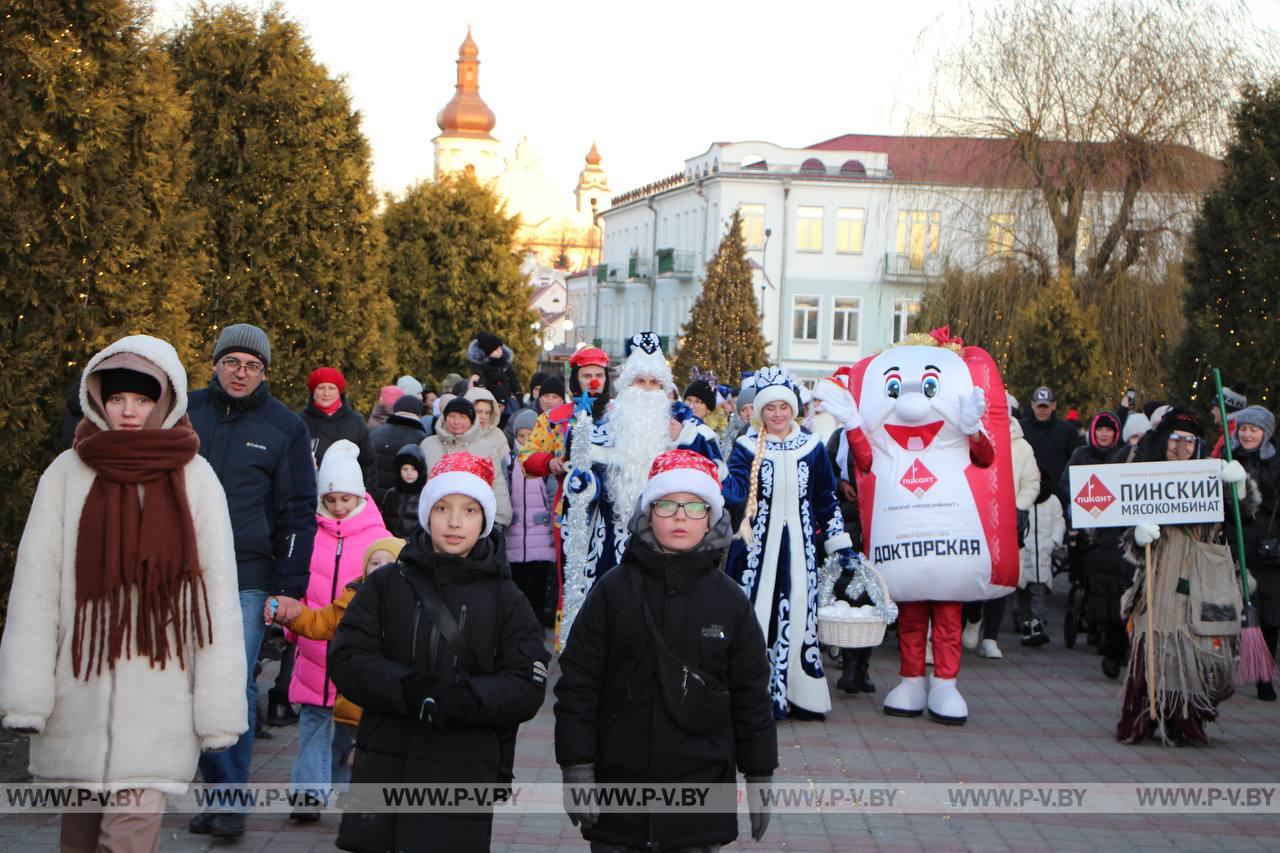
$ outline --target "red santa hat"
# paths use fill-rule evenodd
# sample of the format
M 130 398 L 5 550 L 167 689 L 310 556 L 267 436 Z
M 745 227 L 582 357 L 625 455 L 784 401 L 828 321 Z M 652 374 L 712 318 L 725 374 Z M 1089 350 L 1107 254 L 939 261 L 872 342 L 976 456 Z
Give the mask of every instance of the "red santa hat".
M 318 385 L 327 383 L 336 385 L 340 393 L 345 393 L 345 379 L 343 375 L 338 369 L 326 366 L 315 369 L 309 376 L 307 382 L 308 389 L 313 395 Z
M 431 470 L 419 500 L 418 515 L 421 528 L 429 531 L 429 515 L 433 506 L 443 497 L 453 494 L 460 494 L 472 498 L 480 504 L 484 511 L 485 525 L 481 535 L 487 537 L 492 530 L 496 511 L 496 499 L 493 489 L 494 467 L 491 459 L 466 452 L 446 454 Z
M 685 449 L 674 449 L 662 453 L 654 460 L 649 473 L 649 478 L 642 493 L 639 505 L 639 512 L 647 513 L 653 502 L 671 494 L 684 492 L 696 495 L 705 501 L 710 507 L 710 524 L 714 527 L 723 513 L 724 501 L 715 463 L 698 453 Z

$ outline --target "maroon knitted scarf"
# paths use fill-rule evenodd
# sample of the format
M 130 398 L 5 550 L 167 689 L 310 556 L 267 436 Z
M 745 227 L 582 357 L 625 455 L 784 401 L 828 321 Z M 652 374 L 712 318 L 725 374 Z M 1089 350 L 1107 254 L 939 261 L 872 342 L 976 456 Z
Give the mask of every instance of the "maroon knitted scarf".
M 195 529 L 185 486 L 184 467 L 198 452 L 199 439 L 185 415 L 173 428 L 132 431 L 104 431 L 86 419 L 78 427 L 73 445 L 78 455 L 96 474 L 80 516 L 76 555 L 75 615 L 72 660 L 76 678 L 100 674 L 104 663 L 112 670 L 120 656 L 132 657 L 134 651 L 162 669 L 172 656 L 185 668 L 186 638 L 191 633 L 200 648 L 210 640 L 208 597 L 201 573 Z M 145 503 L 138 487 L 145 484 Z

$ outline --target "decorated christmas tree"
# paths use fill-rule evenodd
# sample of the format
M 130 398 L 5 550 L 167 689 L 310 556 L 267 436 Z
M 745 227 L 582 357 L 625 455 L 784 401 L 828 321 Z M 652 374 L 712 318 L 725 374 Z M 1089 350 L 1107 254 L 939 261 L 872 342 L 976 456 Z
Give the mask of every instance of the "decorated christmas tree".
M 766 346 L 761 330 L 761 316 L 754 292 L 752 271 L 747 258 L 739 214 L 735 211 L 715 255 L 707 265 L 701 293 L 693 305 L 688 322 L 683 325 L 681 346 L 673 370 L 677 383 L 688 381 L 694 370 L 713 373 L 724 383 L 736 385 L 744 371 L 753 371 L 767 365 Z
M 1188 328 L 1177 356 L 1185 395 L 1199 407 L 1211 406 L 1214 394 L 1212 369 L 1218 366 L 1227 382 L 1247 381 L 1249 401 L 1274 408 L 1280 380 L 1280 218 L 1280 81 L 1278 77 L 1267 87 L 1247 87 L 1233 117 L 1233 137 L 1224 160 L 1225 173 L 1217 188 L 1206 196 L 1192 235 L 1189 256 L 1184 268 L 1188 286 L 1186 309 Z

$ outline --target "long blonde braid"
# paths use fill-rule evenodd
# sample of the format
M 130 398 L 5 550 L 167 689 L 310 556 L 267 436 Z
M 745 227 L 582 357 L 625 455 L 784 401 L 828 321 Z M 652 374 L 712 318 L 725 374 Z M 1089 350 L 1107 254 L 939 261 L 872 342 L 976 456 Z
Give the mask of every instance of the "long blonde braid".
M 762 422 L 756 418 L 752 418 L 752 424 L 758 431 L 758 435 L 754 458 L 752 463 L 749 481 L 748 497 L 743 521 L 739 528 L 738 535 L 747 545 L 755 545 L 755 539 L 752 529 L 752 525 L 758 506 L 758 491 L 759 473 L 764 456 L 767 433 Z

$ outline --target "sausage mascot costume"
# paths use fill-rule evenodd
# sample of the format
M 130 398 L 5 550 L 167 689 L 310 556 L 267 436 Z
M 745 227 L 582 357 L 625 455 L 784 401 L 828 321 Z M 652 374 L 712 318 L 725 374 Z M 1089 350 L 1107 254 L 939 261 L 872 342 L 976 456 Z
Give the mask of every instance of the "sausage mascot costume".
M 885 714 L 917 717 L 925 711 L 938 722 L 960 726 L 967 720 L 967 704 L 955 684 L 960 664 L 963 602 L 1003 597 L 1018 584 L 1019 562 L 1007 402 L 1003 383 L 991 355 L 978 347 L 966 347 L 944 327 L 927 334 L 910 334 L 904 342 L 837 372 L 832 381 L 821 382 L 815 396 L 846 431 L 851 467 L 856 477 L 865 548 L 899 606 L 900 682 L 884 699 Z M 934 672 L 926 687 L 925 653 L 931 625 Z

